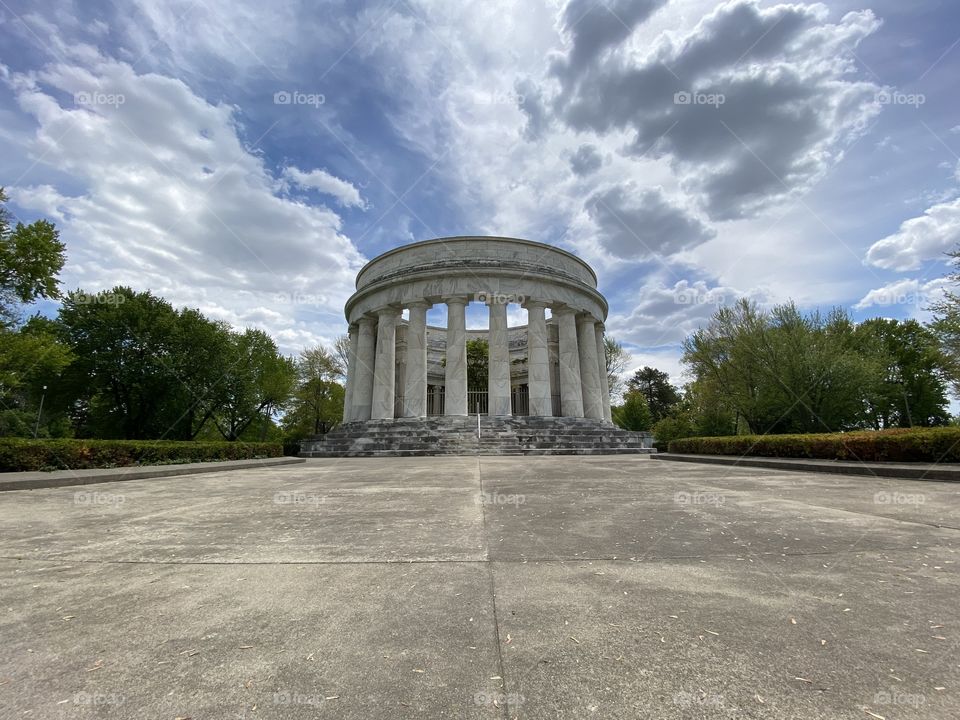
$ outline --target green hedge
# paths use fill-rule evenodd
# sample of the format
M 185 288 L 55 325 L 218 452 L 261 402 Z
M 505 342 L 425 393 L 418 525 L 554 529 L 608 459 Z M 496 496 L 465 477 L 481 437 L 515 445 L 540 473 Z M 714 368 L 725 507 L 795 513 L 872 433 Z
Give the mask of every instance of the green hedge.
M 821 434 L 770 435 L 764 436 L 751 435 L 716 437 L 693 437 L 674 440 L 669 443 L 669 452 L 700 454 L 849 460 L 907 462 L 960 462 L 960 427 L 920 428 Z
M 276 457 L 283 456 L 283 445 L 278 442 L 256 443 L 239 442 L 104 440 L 0 438 L 0 472 L 121 467 L 135 465 L 149 465 Z

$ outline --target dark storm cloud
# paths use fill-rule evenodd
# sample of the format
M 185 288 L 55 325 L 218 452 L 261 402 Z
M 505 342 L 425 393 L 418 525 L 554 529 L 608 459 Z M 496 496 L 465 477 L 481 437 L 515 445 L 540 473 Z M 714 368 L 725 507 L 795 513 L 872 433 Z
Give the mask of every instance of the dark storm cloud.
M 586 209 L 597 226 L 599 243 L 612 255 L 627 260 L 639 260 L 655 255 L 669 255 L 701 244 L 714 236 L 714 232 L 684 210 L 670 203 L 658 188 L 639 190 L 632 185 L 618 185 L 596 193 L 586 200 Z
M 635 139 L 625 152 L 636 156 L 667 157 L 713 220 L 744 217 L 814 181 L 840 153 L 844 141 L 857 135 L 877 109 L 877 85 L 848 79 L 852 63 L 849 49 L 878 26 L 871 12 L 849 13 L 836 24 L 829 24 L 823 6 L 781 5 L 762 10 L 753 0 L 739 0 L 721 5 L 680 41 L 662 37 L 644 60 L 630 63 L 613 51 L 601 58 L 598 53 L 623 42 L 630 33 L 621 23 L 619 29 L 570 30 L 572 45 L 566 59 L 555 63 L 555 73 L 565 87 L 552 100 L 551 108 L 570 129 L 599 133 L 632 130 Z M 565 22 L 581 4 L 575 0 L 564 11 Z M 640 22 L 650 14 L 638 12 L 628 17 Z M 581 68 L 577 74 L 556 69 Z

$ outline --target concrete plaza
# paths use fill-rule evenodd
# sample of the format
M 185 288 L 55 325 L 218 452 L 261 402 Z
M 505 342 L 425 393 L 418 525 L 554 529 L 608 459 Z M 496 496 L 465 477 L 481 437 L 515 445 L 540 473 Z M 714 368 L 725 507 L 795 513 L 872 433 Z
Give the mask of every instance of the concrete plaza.
M 0 494 L 0 717 L 7 718 L 608 718 L 960 718 L 960 484 L 658 462 L 635 456 L 589 457 L 470 457 L 313 460 L 299 465 Z

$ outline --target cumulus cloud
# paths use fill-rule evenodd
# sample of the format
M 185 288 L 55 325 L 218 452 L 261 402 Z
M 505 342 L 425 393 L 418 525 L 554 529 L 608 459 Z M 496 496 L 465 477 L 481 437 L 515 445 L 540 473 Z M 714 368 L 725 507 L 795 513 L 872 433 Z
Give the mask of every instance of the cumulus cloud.
M 658 280 L 654 280 L 641 287 L 634 295 L 636 302 L 629 313 L 611 315 L 606 324 L 609 333 L 617 339 L 641 347 L 657 347 L 678 344 L 700 327 L 707 323 L 720 306 L 731 304 L 741 297 L 749 296 L 757 300 L 763 299 L 756 293 L 745 293 L 731 287 L 711 286 L 705 281 L 678 280 L 672 285 L 666 285 Z
M 902 271 L 918 269 L 923 261 L 943 258 L 943 254 L 960 244 L 960 197 L 951 201 L 939 203 L 927 209 L 922 216 L 911 218 L 903 222 L 898 231 L 874 243 L 867 252 L 867 263 L 880 268 Z
M 714 231 L 705 226 L 701 221 L 667 199 L 660 188 L 640 189 L 631 184 L 611 186 L 595 193 L 586 202 L 587 212 L 596 225 L 598 241 L 607 252 L 620 259 L 633 260 L 659 255 L 669 255 L 701 244 L 714 236 Z
M 605 24 L 582 36 L 579 25 L 568 32 L 572 40 L 565 59 L 556 61 L 553 73 L 564 87 L 553 99 L 552 110 L 569 128 L 601 134 L 624 130 L 633 134 L 627 152 L 638 157 L 668 158 L 690 192 L 696 194 L 713 220 L 750 216 L 770 204 L 808 188 L 841 156 L 844 143 L 858 136 L 879 109 L 876 84 L 848 78 L 855 67 L 851 49 L 880 25 L 870 11 L 848 13 L 836 24 L 829 23 L 825 6 L 792 4 L 761 8 L 755 0 L 737 0 L 722 4 L 681 38 L 661 35 L 647 55 L 638 60 L 618 48 L 657 3 L 635 3 L 642 10 L 614 28 Z M 563 17 L 572 17 L 579 0 L 569 3 Z
M 577 176 L 586 176 L 595 172 L 601 168 L 603 163 L 603 158 L 600 152 L 594 145 L 588 143 L 580 146 L 571 156 L 570 161 L 571 169 Z
M 333 175 L 322 169 L 317 169 L 305 172 L 294 166 L 289 166 L 283 170 L 284 176 L 292 182 L 302 188 L 314 189 L 321 193 L 334 197 L 341 206 L 365 208 L 366 204 L 362 198 L 358 189 L 352 184 Z
M 858 302 L 853 307 L 857 309 L 864 309 L 874 307 L 913 306 L 917 309 L 921 310 L 927 307 L 933 302 L 941 298 L 950 281 L 944 277 L 925 282 L 917 279 L 904 279 L 889 283 L 879 288 L 872 289 Z
M 339 329 L 341 310 L 363 258 L 341 230 L 341 218 L 332 210 L 282 198 L 282 184 L 267 171 L 261 158 L 241 141 L 232 106 L 209 104 L 180 81 L 158 74 L 137 74 L 130 65 L 97 56 L 82 62 L 53 64 L 33 73 L 11 73 L 6 76 L 21 109 L 35 120 L 35 128 L 21 140 L 23 148 L 40 164 L 34 175 L 69 179 L 63 182 L 22 183 L 10 191 L 17 205 L 55 216 L 67 246 L 66 284 L 92 290 L 122 284 L 153 291 L 178 304 L 187 304 L 237 325 L 252 324 L 299 345 L 328 339 Z M 297 302 L 294 296 L 311 298 L 310 302 Z
M 607 0 L 599 2 L 595 0 L 570 0 L 563 10 L 561 25 L 572 41 L 568 57 L 557 60 L 552 71 L 569 82 L 578 77 L 606 51 L 627 39 L 637 26 L 666 4 L 668 0 Z

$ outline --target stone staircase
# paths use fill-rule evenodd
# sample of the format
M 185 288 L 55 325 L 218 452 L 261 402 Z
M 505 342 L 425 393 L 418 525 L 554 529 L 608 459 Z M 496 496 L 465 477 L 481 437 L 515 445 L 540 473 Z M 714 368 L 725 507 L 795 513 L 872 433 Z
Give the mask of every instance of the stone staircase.
M 654 453 L 651 434 L 623 430 L 611 424 L 584 418 L 496 417 L 481 416 L 479 440 L 477 436 L 477 418 L 437 416 L 417 419 L 376 420 L 343 424 L 324 436 L 307 439 L 301 442 L 300 458 L 326 457 L 416 456 L 435 455 L 578 455 L 644 453 Z

